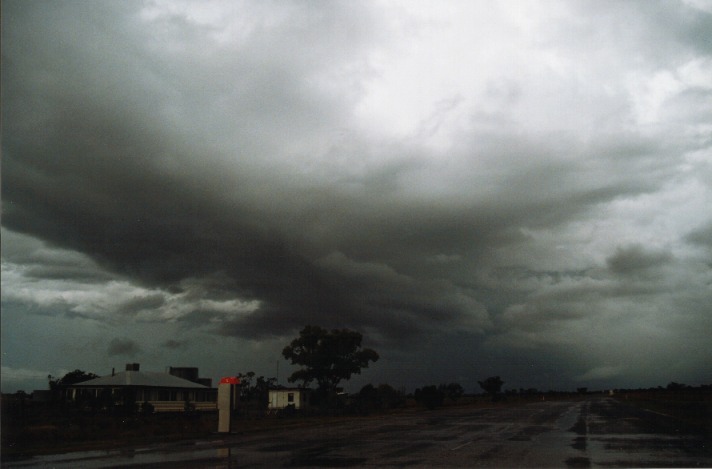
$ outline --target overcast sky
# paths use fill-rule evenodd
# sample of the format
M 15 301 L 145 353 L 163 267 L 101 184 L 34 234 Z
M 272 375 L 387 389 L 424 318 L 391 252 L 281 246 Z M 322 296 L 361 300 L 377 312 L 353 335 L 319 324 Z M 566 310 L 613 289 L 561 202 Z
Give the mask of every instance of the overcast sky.
M 712 383 L 712 2 L 708 1 L 312 1 L 52 1 L 4 0 L 2 10 L 2 391 L 46 388 L 46 377 L 78 368 L 103 375 L 132 361 L 153 372 L 169 366 L 195 366 L 212 379 L 250 370 L 285 381 L 292 369 L 280 351 L 306 324 L 357 329 L 382 358 L 349 385 L 353 391 L 369 381 L 407 388 L 456 381 L 472 393 L 481 379 L 500 374 L 507 388 L 575 389 Z

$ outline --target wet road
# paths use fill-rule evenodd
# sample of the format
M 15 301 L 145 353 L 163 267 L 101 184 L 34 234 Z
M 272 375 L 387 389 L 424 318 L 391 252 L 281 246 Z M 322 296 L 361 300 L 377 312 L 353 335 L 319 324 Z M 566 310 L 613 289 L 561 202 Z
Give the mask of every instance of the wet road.
M 222 468 L 253 467 L 553 467 L 712 467 L 712 449 L 702 436 L 686 432 L 675 419 L 665 415 L 628 406 L 614 399 L 594 398 L 585 401 L 532 403 L 527 405 L 490 408 L 467 408 L 406 412 L 394 416 L 356 419 L 322 425 L 262 432 L 251 435 L 229 435 L 219 439 L 108 451 L 97 451 L 38 457 L 28 460 L 3 463 L 3 467 L 199 467 Z

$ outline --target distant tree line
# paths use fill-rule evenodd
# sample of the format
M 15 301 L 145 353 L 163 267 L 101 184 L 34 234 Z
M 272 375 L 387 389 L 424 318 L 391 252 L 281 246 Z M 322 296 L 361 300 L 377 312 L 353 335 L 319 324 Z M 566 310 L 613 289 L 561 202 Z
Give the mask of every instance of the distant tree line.
M 296 383 L 305 388 L 315 383 L 315 398 L 312 402 L 328 407 L 350 408 L 365 411 L 393 409 L 405 405 L 407 397 L 404 390 L 400 391 L 385 383 L 377 385 L 367 384 L 356 394 L 344 398 L 339 385 L 380 359 L 379 354 L 373 349 L 362 347 L 363 334 L 349 329 L 326 329 L 308 324 L 282 351 L 282 355 L 294 365 L 300 366 L 288 378 L 289 383 Z M 241 383 L 239 390 L 242 407 L 247 410 L 262 411 L 267 410 L 269 399 L 269 390 L 279 388 L 276 377 L 259 376 L 253 371 L 238 373 Z M 460 383 L 452 382 L 419 387 L 411 396 L 415 402 L 431 410 L 447 403 L 455 404 L 466 392 Z M 511 397 L 527 397 L 562 394 L 571 394 L 553 391 L 543 392 L 535 388 L 502 390 L 504 383 L 500 376 L 492 376 L 478 382 L 480 389 L 494 402 Z M 69 385 L 99 377 L 95 374 L 77 369 L 59 377 L 48 376 L 49 386 L 55 401 L 61 400 L 63 389 Z M 117 407 L 110 395 L 104 394 L 87 403 L 75 403 L 97 409 Z M 672 380 L 665 388 L 659 386 L 648 390 L 675 392 L 697 389 Z M 587 387 L 578 387 L 575 392 L 582 395 L 590 393 Z M 634 391 L 617 389 L 612 392 Z

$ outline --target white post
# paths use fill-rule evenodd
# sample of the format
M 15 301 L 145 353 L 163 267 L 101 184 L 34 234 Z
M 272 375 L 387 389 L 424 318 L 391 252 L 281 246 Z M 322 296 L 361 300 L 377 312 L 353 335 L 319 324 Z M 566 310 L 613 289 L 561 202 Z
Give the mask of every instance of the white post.
M 231 422 L 233 411 L 237 408 L 239 397 L 239 378 L 235 377 L 225 377 L 220 380 L 218 387 L 218 402 L 217 400 L 219 422 L 218 420 L 218 433 L 229 433 L 231 430 Z

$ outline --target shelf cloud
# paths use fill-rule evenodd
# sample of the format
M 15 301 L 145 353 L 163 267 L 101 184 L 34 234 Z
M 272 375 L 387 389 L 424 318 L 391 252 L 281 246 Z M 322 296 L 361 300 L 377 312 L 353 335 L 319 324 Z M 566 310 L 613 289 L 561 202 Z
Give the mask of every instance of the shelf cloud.
M 491 372 L 515 387 L 634 386 L 709 382 L 712 281 L 712 115 L 712 12 L 701 2 L 510 2 L 279 2 L 55 2 L 10 0 L 2 6 L 2 296 L 3 364 L 15 370 L 84 368 L 100 374 L 123 355 L 145 362 L 144 368 L 199 364 L 202 375 L 252 370 L 268 375 L 279 373 L 280 350 L 306 324 L 357 329 L 383 359 L 359 379 L 411 386 L 458 380 L 470 391 Z M 77 336 L 97 354 L 77 353 Z

